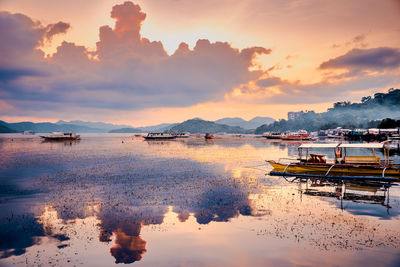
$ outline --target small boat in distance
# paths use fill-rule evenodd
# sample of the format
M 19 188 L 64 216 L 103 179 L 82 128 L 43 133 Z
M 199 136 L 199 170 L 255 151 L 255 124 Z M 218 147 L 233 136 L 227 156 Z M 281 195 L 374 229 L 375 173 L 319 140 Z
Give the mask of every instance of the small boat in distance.
M 282 133 L 278 132 L 266 132 L 261 136 L 267 139 L 281 139 L 282 135 Z
M 27 131 L 23 131 L 22 134 L 25 135 L 35 135 L 35 133 L 31 130 L 25 130 Z
M 214 137 L 214 135 L 210 133 L 206 133 L 204 137 L 206 138 L 204 139 L 213 139 Z
M 176 137 L 176 135 L 169 133 L 148 133 L 147 136 L 143 137 L 147 140 L 166 140 L 175 139 Z
M 281 140 L 290 141 L 307 141 L 312 140 L 312 137 L 305 131 L 298 131 L 300 132 L 289 133 L 285 133 L 281 135 Z
M 74 140 L 78 140 L 80 139 L 80 135 L 76 135 L 76 133 L 70 132 L 66 133 L 62 132 L 53 132 L 46 136 L 39 136 L 42 138 L 49 141 L 55 141 Z

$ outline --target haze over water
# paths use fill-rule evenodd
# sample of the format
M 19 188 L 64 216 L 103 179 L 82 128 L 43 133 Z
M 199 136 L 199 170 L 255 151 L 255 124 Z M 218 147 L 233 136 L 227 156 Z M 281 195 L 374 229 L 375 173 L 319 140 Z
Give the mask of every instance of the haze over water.
M 0 137 L 0 266 L 109 266 L 126 263 L 136 266 L 291 266 L 295 265 L 318 266 L 400 266 L 400 189 L 395 185 L 384 191 L 379 187 L 346 184 L 345 198 L 340 199 L 342 185 L 327 185 L 290 183 L 281 177 L 271 177 L 265 174 L 272 169 L 265 164 L 265 160 L 296 156 L 298 143 L 269 142 L 262 138 L 240 138 L 228 137 L 207 141 L 202 138 L 150 142 L 129 136 L 107 134 L 86 136 L 77 142 L 45 143 L 40 138 L 11 135 Z

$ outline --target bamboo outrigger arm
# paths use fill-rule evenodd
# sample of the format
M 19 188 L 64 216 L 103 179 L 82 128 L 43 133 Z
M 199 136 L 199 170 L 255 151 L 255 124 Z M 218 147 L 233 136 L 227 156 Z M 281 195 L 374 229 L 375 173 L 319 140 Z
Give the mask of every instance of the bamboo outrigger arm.
M 325 176 L 329 176 L 328 175 L 331 170 L 335 165 L 334 163 L 328 170 L 325 175 Z
M 318 174 L 290 173 L 276 172 L 272 171 L 268 174 L 274 176 L 285 176 L 311 178 L 319 178 L 328 179 L 349 180 L 364 180 L 377 181 L 392 182 L 396 182 L 399 180 L 398 179 L 391 177 L 384 177 L 364 176 L 331 176 L 333 175 L 327 176 Z
M 291 164 L 292 163 L 288 163 L 283 172 L 285 174 L 287 169 Z

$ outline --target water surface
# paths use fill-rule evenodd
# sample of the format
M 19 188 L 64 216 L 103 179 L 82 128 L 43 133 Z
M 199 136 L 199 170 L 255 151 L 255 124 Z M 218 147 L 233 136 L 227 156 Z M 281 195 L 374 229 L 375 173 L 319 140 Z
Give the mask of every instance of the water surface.
M 111 266 L 117 264 L 131 264 L 137 266 L 299 266 L 352 266 L 373 265 L 400 266 L 400 189 L 396 186 L 386 188 L 379 185 L 335 184 L 317 180 L 300 183 L 266 175 L 271 169 L 264 160 L 296 156 L 298 143 L 281 143 L 253 137 L 239 138 L 226 136 L 210 141 L 199 138 L 165 141 L 148 141 L 126 135 L 88 135 L 75 142 L 44 142 L 36 136 L 3 135 L 0 140 L 0 266 Z

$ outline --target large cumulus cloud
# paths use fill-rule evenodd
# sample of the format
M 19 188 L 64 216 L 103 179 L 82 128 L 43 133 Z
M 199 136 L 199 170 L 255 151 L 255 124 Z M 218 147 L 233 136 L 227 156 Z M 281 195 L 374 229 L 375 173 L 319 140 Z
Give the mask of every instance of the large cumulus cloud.
M 37 48 L 38 45 L 50 41 L 54 35 L 65 32 L 70 28 L 69 23 L 60 22 L 46 26 L 22 14 L 11 14 L 7 12 L 0 12 L 0 81 L 1 89 L 4 90 L 4 83 L 25 76 L 41 76 L 44 72 L 44 67 L 45 61 L 43 52 Z
M 141 26 L 146 16 L 139 6 L 129 2 L 112 7 L 111 16 L 116 22 L 114 28 L 107 26 L 100 27 L 99 38 L 94 51 L 89 51 L 86 47 L 64 41 L 57 49 L 57 52 L 47 58 L 38 47 L 44 42 L 51 40 L 53 35 L 66 32 L 70 24 L 61 22 L 44 26 L 23 15 L 1 12 L 0 35 L 9 37 L 0 39 L 1 52 L 0 67 L 0 98 L 17 107 L 35 111 L 39 110 L 72 107 L 131 110 L 152 107 L 179 106 L 188 106 L 202 102 L 222 100 L 225 94 L 240 85 L 259 78 L 263 73 L 259 70 L 249 70 L 253 65 L 253 58 L 259 54 L 268 54 L 271 50 L 261 47 L 252 47 L 241 50 L 232 47 L 229 43 L 223 42 L 212 43 L 206 39 L 198 40 L 194 48 L 190 49 L 186 43 L 181 43 L 173 55 L 168 55 L 160 41 L 151 41 L 140 34 Z

